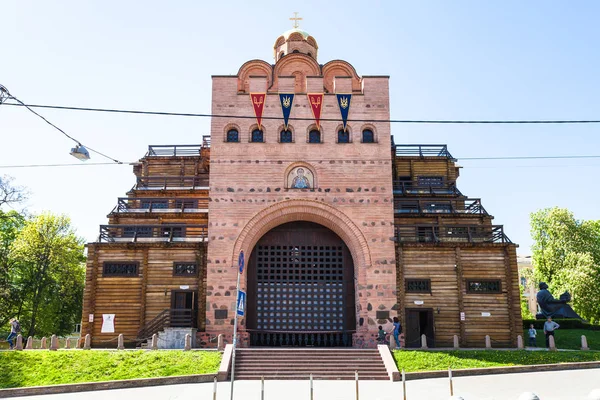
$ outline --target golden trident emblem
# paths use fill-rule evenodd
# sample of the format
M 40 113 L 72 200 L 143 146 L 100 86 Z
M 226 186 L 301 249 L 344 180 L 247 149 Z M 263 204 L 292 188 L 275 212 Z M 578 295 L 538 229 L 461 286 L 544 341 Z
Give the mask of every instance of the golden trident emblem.
M 340 106 L 343 110 L 344 109 L 348 108 L 349 104 L 348 103 L 348 98 L 346 97 L 341 97 L 340 100 Z
M 313 106 L 318 107 L 319 107 L 321 103 L 321 99 L 320 98 L 316 98 L 317 101 L 315 103 L 315 98 L 312 98 L 311 102 Z
M 289 108 L 291 105 L 291 101 L 290 97 L 284 97 L 282 103 L 285 108 Z
M 253 96 L 253 102 L 256 106 L 260 107 L 263 103 L 262 97 L 259 98 L 258 96 Z

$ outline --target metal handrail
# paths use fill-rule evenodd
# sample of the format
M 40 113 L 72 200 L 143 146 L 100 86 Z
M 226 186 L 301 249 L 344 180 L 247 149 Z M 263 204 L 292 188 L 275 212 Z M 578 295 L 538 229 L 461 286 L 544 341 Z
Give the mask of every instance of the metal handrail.
M 502 225 L 446 225 L 442 226 L 434 225 L 401 225 L 395 227 L 395 233 L 397 242 L 402 243 L 453 243 L 457 242 L 478 243 L 513 243 L 504 232 Z
M 473 199 L 469 198 L 459 199 L 454 199 L 450 200 L 437 198 L 427 199 L 420 198 L 411 200 L 397 197 L 394 201 L 394 212 L 397 214 L 427 214 L 431 213 L 436 214 L 470 214 L 489 215 L 481 203 L 481 199 Z
M 448 152 L 447 145 L 437 144 L 430 144 L 426 145 L 420 144 L 416 144 L 412 145 L 408 144 L 404 144 L 402 145 L 393 145 L 394 154 L 398 157 L 408 157 L 412 156 L 425 157 L 442 157 L 453 160 L 457 160 Z
M 138 338 L 147 338 L 152 336 L 152 335 L 161 331 L 168 327 L 188 327 L 195 328 L 197 320 L 197 310 L 193 309 L 165 309 L 149 322 L 145 324 L 143 328 L 138 331 Z
M 209 187 L 209 180 L 208 176 L 142 176 L 137 178 L 137 182 L 133 189 L 141 190 L 146 189 L 166 189 L 176 187 L 182 187 L 194 189 L 197 187 Z
M 394 194 L 411 195 L 444 195 L 463 196 L 463 195 L 454 183 L 445 183 L 441 185 L 419 185 L 411 181 L 395 180 L 393 183 L 393 188 Z
M 115 207 L 112 212 L 123 213 L 138 210 L 143 210 L 149 212 L 160 212 L 166 210 L 172 210 L 182 212 L 189 210 L 208 209 L 208 199 L 161 197 L 137 197 L 133 198 L 129 197 L 120 197 Z
M 160 241 L 166 241 L 170 242 L 188 238 L 198 239 L 202 242 L 207 236 L 207 225 L 191 224 L 171 224 L 149 225 L 121 224 L 113 224 L 109 225 L 100 225 L 100 229 L 99 242 L 114 242 L 118 239 L 131 239 L 134 243 L 142 239 L 157 239 Z

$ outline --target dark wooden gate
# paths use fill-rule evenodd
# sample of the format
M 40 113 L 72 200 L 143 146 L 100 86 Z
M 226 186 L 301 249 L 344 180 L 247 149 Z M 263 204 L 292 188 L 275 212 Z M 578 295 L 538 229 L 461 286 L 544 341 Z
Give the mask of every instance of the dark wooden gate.
M 276 227 L 261 238 L 253 250 L 248 267 L 248 293 L 247 328 L 250 333 L 251 344 L 256 346 L 352 346 L 351 335 L 355 329 L 354 269 L 352 259 L 347 246 L 334 232 L 320 225 L 307 222 L 293 222 Z
M 434 330 L 433 309 L 406 309 L 406 321 L 404 329 L 405 331 L 405 346 L 409 348 L 416 348 L 421 346 L 421 335 L 425 334 L 427 338 L 428 347 L 435 347 L 434 338 Z

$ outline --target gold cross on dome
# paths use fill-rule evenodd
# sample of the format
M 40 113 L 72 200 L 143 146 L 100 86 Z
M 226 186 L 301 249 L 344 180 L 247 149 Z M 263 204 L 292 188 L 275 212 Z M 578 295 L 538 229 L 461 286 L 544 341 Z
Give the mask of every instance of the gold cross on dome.
M 294 28 L 298 28 L 299 27 L 298 22 L 299 20 L 303 20 L 303 18 L 299 17 L 298 16 L 298 12 L 294 12 L 294 17 L 289 19 L 294 21 Z

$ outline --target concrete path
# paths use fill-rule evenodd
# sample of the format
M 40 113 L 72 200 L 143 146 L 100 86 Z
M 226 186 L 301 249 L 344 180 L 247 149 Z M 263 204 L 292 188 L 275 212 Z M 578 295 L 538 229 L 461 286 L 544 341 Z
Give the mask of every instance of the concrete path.
M 591 390 L 600 387 L 600 368 L 589 370 L 559 371 L 467 377 L 454 378 L 454 393 L 461 396 L 466 400 L 517 400 L 520 394 L 526 391 L 533 391 L 543 400 L 584 400 Z M 146 400 L 212 400 L 213 383 L 201 383 L 132 389 L 125 389 L 55 395 L 20 397 L 29 400 L 72 400 L 84 398 L 88 400 L 98 400 L 102 399 L 119 400 L 141 399 Z M 407 381 L 407 400 L 444 400 L 449 398 L 449 387 L 447 378 Z M 265 381 L 265 400 L 309 400 L 309 381 Z M 402 382 L 376 381 L 359 382 L 360 400 L 402 400 Z M 355 381 L 314 381 L 314 400 L 355 400 Z M 235 381 L 235 400 L 261 400 L 260 381 Z M 230 383 L 218 383 L 218 400 L 230 400 Z

